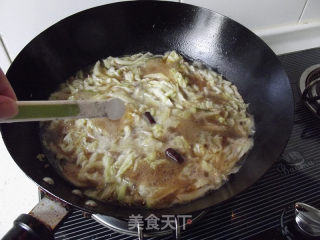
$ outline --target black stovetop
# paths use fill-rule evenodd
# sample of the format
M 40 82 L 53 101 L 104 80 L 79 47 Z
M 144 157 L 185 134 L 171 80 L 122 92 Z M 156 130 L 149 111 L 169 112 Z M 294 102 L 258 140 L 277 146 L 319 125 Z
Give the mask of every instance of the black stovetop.
M 279 159 L 260 180 L 246 191 L 230 200 L 216 206 L 208 211 L 205 217 L 193 226 L 182 232 L 181 238 L 190 240 L 201 239 L 230 239 L 284 239 L 281 233 L 281 216 L 286 208 L 283 220 L 283 225 L 290 224 L 294 214 L 292 206 L 296 202 L 303 202 L 318 207 L 320 206 L 320 122 L 301 102 L 298 90 L 298 83 L 300 76 L 305 69 L 312 65 L 320 63 L 320 48 L 278 56 L 285 69 L 291 82 L 295 100 L 295 120 L 293 130 L 287 146 Z M 138 239 L 136 237 L 120 234 L 105 227 L 90 218 L 85 218 L 80 211 L 76 210 L 56 229 L 55 239 L 64 240 L 101 240 L 106 239 L 119 240 L 126 240 Z M 172 239 L 172 236 L 150 238 L 154 240 L 163 239 Z

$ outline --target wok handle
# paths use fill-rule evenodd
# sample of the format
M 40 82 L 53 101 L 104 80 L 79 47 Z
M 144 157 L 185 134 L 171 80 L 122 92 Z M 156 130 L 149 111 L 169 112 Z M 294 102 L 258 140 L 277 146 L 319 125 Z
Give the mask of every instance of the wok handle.
M 53 237 L 53 233 L 50 228 L 34 217 L 28 214 L 21 214 L 14 222 L 13 226 L 2 239 L 3 240 L 17 240 L 15 239 L 24 240 L 41 240 L 46 239 L 50 240 L 54 239 Z
M 39 203 L 33 208 L 29 214 L 23 214 L 18 217 L 14 222 L 13 226 L 2 239 L 3 240 L 54 240 L 53 231 L 57 225 L 61 222 L 63 218 L 67 215 L 68 211 L 64 205 L 60 202 L 52 200 L 44 196 Z

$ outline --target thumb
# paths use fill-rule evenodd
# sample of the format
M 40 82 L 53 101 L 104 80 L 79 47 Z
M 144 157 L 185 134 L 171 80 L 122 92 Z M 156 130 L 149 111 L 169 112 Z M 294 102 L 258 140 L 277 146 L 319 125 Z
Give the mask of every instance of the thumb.
M 6 96 L 1 96 L 0 94 L 0 118 L 2 119 L 9 118 L 14 116 L 18 113 L 18 109 L 17 106 L 16 101 L 11 98 L 10 98 Z

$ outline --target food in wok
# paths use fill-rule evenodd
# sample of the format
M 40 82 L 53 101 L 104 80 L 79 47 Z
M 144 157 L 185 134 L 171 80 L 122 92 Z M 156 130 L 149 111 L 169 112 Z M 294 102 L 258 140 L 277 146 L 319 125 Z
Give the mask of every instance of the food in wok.
M 51 95 L 50 100 L 68 100 L 91 99 L 96 100 L 114 98 L 120 98 L 125 102 L 126 112 L 120 120 L 113 121 L 106 118 L 67 120 L 56 120 L 42 124 L 42 141 L 45 148 L 54 154 L 65 177 L 74 184 L 83 188 L 84 193 L 89 197 L 103 201 L 115 200 L 128 205 L 144 205 L 151 208 L 165 208 L 177 203 L 184 203 L 200 197 L 211 190 L 217 189 L 225 183 L 230 174 L 237 172 L 242 158 L 253 145 L 254 120 L 247 111 L 247 105 L 234 85 L 212 70 L 196 62 L 190 63 L 174 50 L 161 55 L 154 55 L 150 53 L 143 53 L 122 57 L 110 57 L 98 62 L 90 69 L 80 71 Z

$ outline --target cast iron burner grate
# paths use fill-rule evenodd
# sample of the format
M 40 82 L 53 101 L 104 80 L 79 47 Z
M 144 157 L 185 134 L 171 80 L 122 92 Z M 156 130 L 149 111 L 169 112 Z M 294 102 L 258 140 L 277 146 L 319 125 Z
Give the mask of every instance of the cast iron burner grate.
M 313 65 L 320 63 L 320 48 L 278 56 L 290 78 L 296 103 L 295 108 L 295 122 L 289 142 L 281 157 L 259 181 L 243 193 L 230 200 L 211 208 L 199 222 L 181 233 L 181 238 L 190 240 L 203 239 L 281 239 L 281 232 L 280 219 L 284 209 L 296 202 L 303 202 L 319 208 L 320 204 L 320 122 L 304 104 L 300 99 L 300 95 L 298 90 L 300 77 L 304 70 Z M 98 223 L 92 219 L 83 217 L 81 212 L 76 210 L 60 225 L 55 234 L 55 239 L 64 240 L 101 240 L 106 239 L 119 240 L 127 240 L 138 239 L 136 237 L 118 233 Z M 288 211 L 283 219 L 284 224 L 292 221 L 294 214 L 293 209 Z M 161 237 L 154 237 L 153 240 L 164 239 L 172 239 L 172 235 Z
M 302 99 L 305 103 L 308 108 L 318 117 L 320 118 L 320 64 L 316 64 L 316 65 L 311 66 L 305 70 L 302 74 L 300 78 L 299 87 L 300 92 L 302 95 Z

